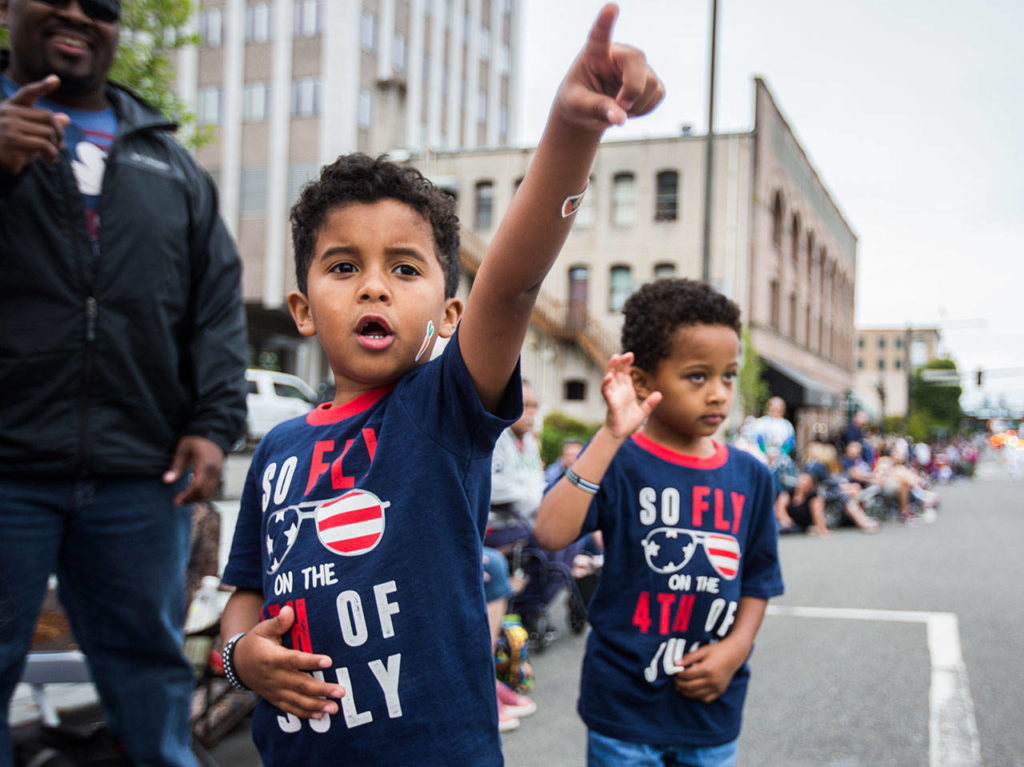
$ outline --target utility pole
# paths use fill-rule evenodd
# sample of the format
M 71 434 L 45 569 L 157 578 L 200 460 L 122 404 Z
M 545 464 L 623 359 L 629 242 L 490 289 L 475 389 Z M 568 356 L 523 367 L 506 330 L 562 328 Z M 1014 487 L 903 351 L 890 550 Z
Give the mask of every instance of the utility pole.
M 703 245 L 702 278 L 705 282 L 710 282 L 710 272 L 711 252 L 710 248 L 711 228 L 714 122 L 715 74 L 716 67 L 717 0 L 712 0 L 710 53 L 709 60 L 708 126 L 706 140 L 706 170 L 704 201 L 704 230 Z

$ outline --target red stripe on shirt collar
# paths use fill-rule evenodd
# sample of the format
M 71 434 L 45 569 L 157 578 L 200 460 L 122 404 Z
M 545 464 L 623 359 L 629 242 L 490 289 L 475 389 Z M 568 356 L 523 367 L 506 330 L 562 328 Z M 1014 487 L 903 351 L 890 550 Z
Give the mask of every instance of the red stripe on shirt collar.
M 704 458 L 697 456 L 681 453 L 654 442 L 638 431 L 632 435 L 632 440 L 641 448 L 666 461 L 689 468 L 702 469 L 717 469 L 726 463 L 728 456 L 728 448 L 726 444 L 712 440 L 716 450 L 711 456 Z
M 354 399 L 342 405 L 336 407 L 329 403 L 324 403 L 308 413 L 305 421 L 310 425 L 316 426 L 337 423 L 367 410 L 392 391 L 395 387 L 391 385 L 370 390 L 360 395 Z

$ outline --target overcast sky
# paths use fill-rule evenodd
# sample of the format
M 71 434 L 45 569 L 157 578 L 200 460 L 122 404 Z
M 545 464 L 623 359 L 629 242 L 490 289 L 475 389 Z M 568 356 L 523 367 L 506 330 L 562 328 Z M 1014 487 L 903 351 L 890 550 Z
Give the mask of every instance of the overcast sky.
M 719 0 L 715 126 L 720 132 L 752 129 L 753 75 L 763 76 L 809 158 L 858 237 L 857 326 L 939 326 L 946 350 L 965 373 L 963 404 L 969 407 L 982 401 L 972 373 L 979 367 L 986 371 L 985 391 L 995 403 L 999 396 L 1024 407 L 1024 133 L 1024 3 L 1019 0 L 889 0 Z M 673 135 L 685 123 L 704 134 L 707 123 L 707 74 L 711 0 L 623 0 L 614 38 L 641 47 L 665 83 L 668 95 L 657 112 L 607 136 Z M 521 0 L 523 30 L 518 131 L 521 144 L 537 142 L 556 85 L 582 44 L 601 3 L 597 0 Z

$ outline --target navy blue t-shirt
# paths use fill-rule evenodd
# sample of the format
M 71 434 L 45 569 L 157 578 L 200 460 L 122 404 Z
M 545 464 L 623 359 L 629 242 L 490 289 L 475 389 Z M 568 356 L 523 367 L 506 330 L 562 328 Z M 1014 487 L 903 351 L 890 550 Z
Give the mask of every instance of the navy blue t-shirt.
M 620 447 L 589 509 L 582 532 L 603 531 L 605 554 L 603 572 L 588 612 L 592 626 L 583 665 L 579 711 L 588 728 L 612 738 L 651 745 L 707 746 L 723 744 L 738 737 L 749 669 L 745 663 L 722 696 L 708 705 L 677 694 L 671 680 L 679 657 L 729 634 L 741 597 L 770 598 L 783 593 L 769 471 L 758 460 L 744 452 L 716 443 L 716 454 L 706 459 L 680 454 L 660 446 L 638 433 Z
M 483 591 L 481 544 L 488 511 L 491 454 L 496 438 L 521 412 L 521 387 L 518 368 L 495 415 L 484 410 L 454 338 L 440 357 L 413 370 L 392 388 L 374 390 L 340 407 L 323 406 L 274 428 L 256 449 L 245 487 L 225 582 L 264 593 L 263 618 L 274 616 L 285 603 L 296 609 L 296 628 L 284 639 L 287 647 L 330 655 L 334 665 L 322 673 L 327 681 L 340 683 L 347 691 L 338 714 L 316 721 L 287 715 L 262 700 L 253 718 L 253 737 L 265 764 L 501 764 L 491 647 Z

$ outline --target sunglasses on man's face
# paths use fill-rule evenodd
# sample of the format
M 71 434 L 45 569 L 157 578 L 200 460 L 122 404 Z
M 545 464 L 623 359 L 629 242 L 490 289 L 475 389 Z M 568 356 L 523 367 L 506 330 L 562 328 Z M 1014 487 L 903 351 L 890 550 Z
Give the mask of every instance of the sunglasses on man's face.
M 96 21 L 106 23 L 115 23 L 120 19 L 121 9 L 119 0 L 77 0 L 80 7 L 85 15 Z M 70 0 L 38 0 L 55 8 L 63 8 L 69 4 Z

